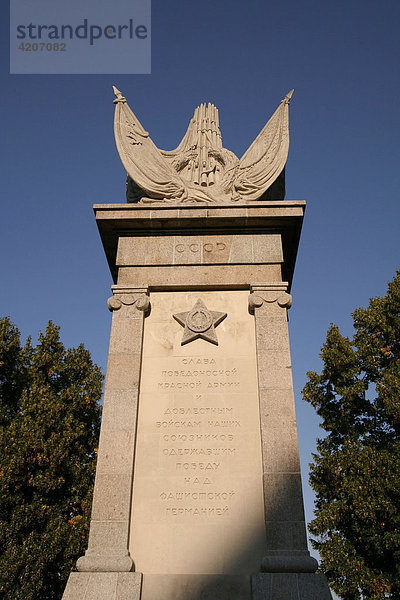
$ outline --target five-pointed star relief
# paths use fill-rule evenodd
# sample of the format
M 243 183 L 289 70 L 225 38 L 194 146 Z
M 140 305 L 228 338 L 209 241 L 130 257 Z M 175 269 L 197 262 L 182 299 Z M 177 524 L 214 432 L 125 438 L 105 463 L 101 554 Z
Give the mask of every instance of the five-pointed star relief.
M 201 338 L 214 344 L 218 345 L 215 329 L 226 317 L 227 313 L 213 311 L 209 311 L 202 300 L 198 299 L 195 305 L 191 311 L 174 314 L 172 316 L 178 323 L 184 327 L 184 331 L 181 343 L 183 345 L 196 339 Z

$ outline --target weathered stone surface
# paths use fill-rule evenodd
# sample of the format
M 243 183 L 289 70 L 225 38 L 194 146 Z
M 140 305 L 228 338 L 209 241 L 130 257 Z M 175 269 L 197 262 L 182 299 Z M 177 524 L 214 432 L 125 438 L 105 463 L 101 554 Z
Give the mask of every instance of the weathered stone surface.
M 109 355 L 108 360 L 106 382 L 106 387 L 116 389 L 129 389 L 138 386 L 139 383 L 140 355 L 135 353 L 130 354 L 124 353 L 114 353 Z
M 97 600 L 101 599 L 108 600 L 140 600 L 142 581 L 142 573 L 85 573 L 73 572 L 70 576 L 63 596 L 63 600 Z
M 127 430 L 103 430 L 101 434 L 99 446 L 100 450 L 98 458 L 96 473 L 105 474 L 130 474 L 133 460 L 134 444 L 134 432 Z
M 291 367 L 291 360 L 289 350 L 277 350 L 268 352 L 263 349 L 258 352 L 258 362 L 259 384 L 261 389 L 287 389 L 291 390 L 293 387 Z
M 259 389 L 260 405 L 260 412 L 262 427 L 263 468 L 265 473 L 300 473 L 300 469 L 297 438 L 297 430 L 296 426 L 293 395 L 291 390 L 283 389 Z
M 300 573 L 273 573 L 271 574 L 256 574 L 252 576 L 252 600 L 331 600 L 331 595 L 325 578 L 322 574 Z
M 262 561 L 262 571 L 269 573 L 280 573 L 284 572 L 289 573 L 313 573 L 318 569 L 318 564 L 315 558 L 311 557 L 308 551 L 285 550 L 281 551 L 273 550 L 275 551 L 268 551 Z
M 280 234 L 236 235 L 205 235 L 158 236 L 147 236 L 121 237 L 119 241 L 116 262 L 117 266 L 158 265 L 217 264 L 250 264 L 281 263 L 283 259 L 281 239 Z
M 251 600 L 250 580 L 250 576 L 220 575 L 159 575 L 144 575 L 142 600 L 165 600 L 166 598 L 176 600 Z
M 144 316 L 149 303 L 145 288 L 113 286 L 114 295 L 108 303 L 113 315 L 110 342 L 110 349 L 104 399 L 104 417 L 100 437 L 88 551 L 78 560 L 77 567 L 80 572 L 128 572 L 134 570 L 134 564 L 128 550 L 128 539 L 132 486 L 134 447 L 136 432 L 137 408 L 137 392 L 140 376 L 140 355 Z
M 129 530 L 129 515 L 126 515 L 126 519 L 122 520 L 113 520 L 97 521 L 92 519 L 90 530 L 90 538 L 89 549 L 86 553 L 92 557 L 112 555 L 113 559 L 120 554 L 123 558 L 128 554 L 127 547 L 127 542 Z M 85 570 L 80 568 L 78 563 L 78 570 Z
M 129 511 L 131 498 L 131 480 L 124 474 L 104 474 L 99 471 L 96 477 L 97 481 L 96 494 L 92 514 L 93 519 L 99 521 L 105 521 L 109 520 L 118 521 L 124 519 Z
M 286 291 L 286 285 L 283 281 L 252 284 L 249 299 L 249 308 L 255 315 L 261 427 L 264 496 L 264 508 L 268 551 L 262 560 L 261 569 L 266 572 L 314 572 L 317 567 L 316 561 L 309 556 L 307 545 L 295 418 L 286 310 L 291 306 L 291 297 Z
M 140 355 L 141 351 L 141 321 L 138 319 L 128 319 L 130 318 L 120 319 L 115 319 L 113 335 L 110 341 L 109 353 L 113 355 L 116 354 L 131 354 Z
M 256 329 L 257 343 L 259 347 L 263 349 L 263 351 L 275 351 L 280 350 L 289 351 L 289 346 L 288 329 L 286 315 L 282 314 L 275 317 L 258 316 Z
M 268 428 L 268 436 L 265 437 L 262 444 L 265 461 L 264 465 L 265 473 L 286 472 L 296 473 L 300 471 L 299 457 L 297 447 L 297 436 L 296 432 L 290 425 L 285 431 L 284 437 L 282 434 L 282 430 L 285 425 L 283 421 L 282 427 Z
M 297 521 L 291 520 L 288 521 L 286 516 L 282 510 L 280 520 L 269 520 L 269 514 L 266 515 L 267 547 L 269 551 L 274 550 L 279 551 L 282 553 L 289 553 L 294 550 L 303 551 L 307 548 L 307 540 L 304 520 Z
M 121 553 L 117 555 L 110 554 L 109 549 L 107 554 L 90 554 L 89 550 L 84 556 L 79 558 L 77 562 L 77 568 L 79 572 L 86 572 L 101 573 L 105 572 L 109 573 L 116 572 L 129 572 L 134 571 L 134 564 L 130 556 Z
M 284 514 L 287 521 L 301 521 L 304 517 L 302 497 L 301 478 L 300 473 L 268 472 L 264 474 L 264 493 L 266 512 L 266 517 L 270 521 L 281 521 Z
M 216 289 L 226 288 L 247 289 L 253 279 L 266 279 L 279 281 L 281 277 L 281 264 L 251 265 L 239 265 L 235 264 L 230 266 L 210 264 L 206 265 L 151 266 L 137 267 L 119 267 L 118 284 L 128 284 L 145 280 L 150 287 L 168 289 L 218 288 Z
M 101 428 L 103 432 L 110 430 L 120 430 L 132 431 L 135 427 L 137 412 L 137 403 L 138 389 L 135 387 L 130 389 L 109 389 L 107 393 L 108 397 L 108 401 L 103 407 Z
M 295 417 L 295 408 L 293 390 L 279 389 L 259 389 L 260 405 L 260 409 L 262 413 L 262 417 L 268 425 L 269 429 L 271 427 L 275 428 L 277 422 L 279 428 L 279 422 L 283 422 L 285 431 L 290 422 L 296 428 Z
M 139 410 L 132 513 L 130 550 L 138 570 L 146 573 L 249 574 L 259 569 L 266 547 L 263 510 L 260 432 L 253 318 L 247 311 L 247 291 L 215 292 L 161 292 L 151 294 L 152 311 L 146 322 Z M 218 347 L 203 339 L 196 339 L 185 345 L 181 346 L 182 328 L 171 316 L 191 309 L 199 298 L 210 310 L 228 314 L 218 327 Z
M 222 280 L 225 285 L 245 285 L 247 289 L 251 281 L 282 281 L 282 277 L 290 282 L 292 277 L 297 247 L 305 206 L 305 201 L 260 201 L 255 203 L 246 203 L 231 205 L 222 204 L 218 206 L 199 203 L 168 208 L 164 203 L 153 204 L 151 210 L 141 204 L 124 204 L 94 205 L 96 219 L 114 281 L 128 281 L 138 286 L 151 285 L 159 289 L 164 285 L 180 286 L 184 290 L 194 275 L 196 285 L 208 285 L 207 271 L 189 270 L 186 274 L 186 278 L 175 282 L 161 271 L 157 272 L 137 269 L 134 277 L 128 279 L 117 272 L 124 271 L 130 264 L 125 265 L 125 257 L 127 263 L 142 263 L 143 267 L 156 266 L 174 267 L 174 256 L 168 243 L 165 244 L 165 257 L 160 259 L 160 253 L 163 249 L 164 239 L 178 239 L 185 236 L 193 237 L 197 241 L 204 239 L 217 241 L 225 236 L 233 240 L 230 250 L 230 272 L 239 266 L 241 260 L 245 260 L 244 264 L 253 264 L 246 258 L 250 257 L 249 240 L 253 235 L 253 247 L 257 246 L 257 240 L 267 236 L 268 242 L 264 240 L 260 244 L 268 249 L 268 263 L 259 263 L 259 265 L 274 264 L 279 251 L 275 243 L 275 235 L 280 235 L 282 244 L 282 264 L 283 274 L 278 267 L 278 276 L 273 275 L 264 270 L 247 269 L 248 278 L 243 271 L 241 281 L 236 277 L 232 282 Z M 145 258 L 149 247 L 141 247 L 137 257 L 133 257 L 128 248 L 137 242 L 128 239 L 141 238 L 151 245 L 151 258 Z M 210 253 L 212 258 L 207 259 L 207 264 L 214 264 L 219 254 L 227 251 L 215 248 Z M 218 277 L 213 277 L 208 283 L 219 286 Z M 269 245 L 273 243 L 273 255 Z M 201 273 L 207 277 L 201 280 Z M 256 256 L 261 260 L 257 249 Z M 210 247 L 204 252 L 209 254 Z M 124 263 L 117 267 L 120 260 Z M 147 275 L 152 277 L 151 283 Z M 153 242 L 148 240 L 158 238 Z M 146 263 L 151 259 L 151 265 Z

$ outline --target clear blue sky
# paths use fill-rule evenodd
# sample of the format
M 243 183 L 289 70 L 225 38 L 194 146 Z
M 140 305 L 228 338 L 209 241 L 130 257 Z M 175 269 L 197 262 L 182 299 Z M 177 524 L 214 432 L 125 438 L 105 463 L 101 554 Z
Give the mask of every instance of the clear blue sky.
M 1 143 L 2 186 L 0 315 L 9 315 L 26 337 L 44 329 L 49 318 L 61 326 L 61 337 L 66 346 L 77 346 L 82 340 L 105 372 L 111 316 L 105 307 L 111 280 L 91 209 L 93 203 L 124 203 L 125 174 L 114 145 L 112 84 L 118 85 L 159 148 L 172 149 L 180 142 L 195 107 L 202 101 L 213 101 L 219 109 L 224 145 L 240 156 L 256 136 L 287 91 L 296 88 L 290 107 L 291 143 L 287 168 L 287 199 L 304 199 L 308 202 L 292 291 L 295 302 L 289 314 L 294 378 L 307 519 L 312 518 L 313 496 L 307 484 L 308 464 L 320 429 L 312 408 L 302 402 L 300 393 L 308 370 L 320 370 L 319 351 L 331 321 L 339 325 L 344 334 L 352 335 L 351 310 L 386 292 L 386 285 L 399 267 L 399 99 L 399 40 L 400 2 L 393 0 L 354 0 L 219 1 L 187 2 L 152 0 L 152 75 L 95 75 L 65 76 L 9 75 L 8 10 L 3 1 L 1 11 L 2 138 Z

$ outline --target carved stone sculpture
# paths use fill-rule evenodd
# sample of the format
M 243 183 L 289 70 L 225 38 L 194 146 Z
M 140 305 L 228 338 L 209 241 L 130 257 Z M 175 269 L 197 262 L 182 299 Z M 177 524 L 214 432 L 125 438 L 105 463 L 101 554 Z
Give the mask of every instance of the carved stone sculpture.
M 186 312 L 174 314 L 173 317 L 177 322 L 185 328 L 181 344 L 182 345 L 186 344 L 196 339 L 201 338 L 214 344 L 218 345 L 215 329 L 226 317 L 228 313 L 213 311 L 209 311 L 202 300 L 198 299 L 192 310 Z
M 265 200 L 283 200 L 285 193 L 284 172 L 289 146 L 288 107 L 293 91 L 287 94 L 271 118 L 240 160 L 232 151 L 223 148 L 217 108 L 212 104 L 202 104 L 196 108 L 186 133 L 176 149 L 169 151 L 158 149 L 129 107 L 124 96 L 114 87 L 116 106 L 114 128 L 117 148 L 122 162 L 128 174 L 127 187 L 127 202 L 148 201 L 201 202 L 227 202 Z
M 115 131 L 118 150 L 128 174 L 128 204 L 95 205 L 96 219 L 114 282 L 108 307 L 113 314 L 88 548 L 70 577 L 62 600 L 332 600 L 327 583 L 308 551 L 297 437 L 287 313 L 292 301 L 290 291 L 305 205 L 305 201 L 284 201 L 284 170 L 288 149 L 288 94 L 241 160 L 222 146 L 217 109 L 211 104 L 199 106 L 179 147 L 169 152 L 157 148 L 128 106 L 122 94 L 116 89 Z

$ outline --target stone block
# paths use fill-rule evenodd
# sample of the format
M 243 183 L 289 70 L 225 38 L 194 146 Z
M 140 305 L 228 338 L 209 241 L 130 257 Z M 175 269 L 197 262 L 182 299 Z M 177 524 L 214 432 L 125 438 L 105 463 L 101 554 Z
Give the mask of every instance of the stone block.
M 289 202 L 286 201 L 284 208 L 276 203 L 275 208 L 274 206 L 260 205 L 260 207 L 249 207 L 247 210 L 247 214 L 249 218 L 254 217 L 280 217 L 284 214 L 286 218 L 291 216 L 292 217 L 301 216 L 303 213 L 302 207 L 289 206 Z
M 317 570 L 318 566 L 316 559 L 310 556 L 308 550 L 304 550 L 300 551 L 296 550 L 268 550 L 262 561 L 261 568 L 262 572 L 269 573 L 313 573 Z
M 297 584 L 297 574 L 277 574 L 275 577 L 275 574 L 258 574 L 252 576 L 252 600 L 299 600 Z
M 79 558 L 77 562 L 77 567 L 79 572 L 88 572 L 101 573 L 105 572 L 110 573 L 117 572 L 130 572 L 134 570 L 134 564 L 132 558 L 126 553 L 122 555 L 122 551 L 118 554 L 97 554 L 88 550 L 84 556 Z
M 267 544 L 268 549 L 275 550 L 280 550 L 284 551 L 288 549 L 301 551 L 307 548 L 306 530 L 304 521 L 270 521 L 266 520 Z
M 130 431 L 135 430 L 136 426 L 137 412 L 138 388 L 123 390 L 116 390 L 108 389 L 105 395 L 102 416 L 102 424 L 101 422 L 102 431 L 115 430 L 125 430 Z
M 248 235 L 234 235 L 232 241 L 230 248 L 229 259 L 229 263 L 233 264 L 238 263 L 253 263 L 253 240 L 252 236 Z
M 179 209 L 175 208 L 176 209 L 169 209 L 164 207 L 166 206 L 161 203 L 158 210 L 151 210 L 150 213 L 150 218 L 153 219 L 158 219 L 162 218 L 163 220 L 174 219 L 178 219 Z
M 184 207 L 186 208 L 180 208 L 178 212 L 178 216 L 181 218 L 197 218 L 195 219 L 206 218 L 208 215 L 208 209 L 206 208 L 202 208 L 198 207 L 194 208 L 188 208 Z
M 86 555 L 95 554 L 102 556 L 106 556 L 112 553 L 116 555 L 126 556 L 127 552 L 127 544 L 129 528 L 129 520 L 119 521 L 96 521 L 92 520 L 90 530 L 89 549 Z
M 141 351 L 142 341 L 141 337 L 142 323 L 140 319 L 126 319 L 115 319 L 113 323 L 109 349 L 110 354 L 134 354 L 139 355 Z M 135 310 L 140 314 L 140 312 L 136 308 Z
M 265 388 L 282 389 L 290 389 L 293 387 L 292 378 L 290 352 L 282 350 L 284 351 L 270 351 L 269 353 L 259 352 L 257 357 L 258 359 L 258 365 L 259 385 L 261 389 Z
M 266 574 L 254 574 L 251 581 L 252 587 L 252 600 L 333 600 L 324 575 L 316 573 L 274 573 Z
M 119 573 L 117 579 L 116 600 L 140 600 L 141 595 L 142 579 L 142 573 Z
M 124 474 L 131 475 L 132 471 L 132 467 L 134 446 L 134 432 L 125 430 L 103 430 L 101 431 L 96 474 Z
M 265 513 L 266 521 L 304 521 L 304 512 L 302 498 L 301 478 L 300 473 L 264 473 L 264 491 Z
M 281 307 L 280 314 L 275 316 L 267 316 L 257 315 L 256 326 L 256 332 L 257 348 L 259 352 L 265 352 L 271 350 L 284 350 L 289 351 L 289 341 L 287 321 L 285 312 Z
M 269 234 L 267 235 L 253 235 L 253 261 L 257 263 L 265 263 L 272 262 L 283 263 L 283 256 L 281 240 L 281 234 Z
M 142 600 L 163 600 L 167 599 L 180 600 L 250 600 L 250 576 L 236 575 L 182 575 L 144 575 L 143 582 Z
M 202 264 L 202 241 L 200 236 L 180 236 L 174 238 L 173 259 L 173 264 L 177 265 L 198 264 Z
M 153 235 L 155 236 L 141 236 L 123 237 L 119 238 L 116 262 L 117 266 L 130 265 L 146 265 L 173 264 L 174 236 Z
M 260 389 L 259 393 L 260 405 L 261 423 L 266 423 L 270 427 L 274 427 L 274 424 L 284 421 L 287 425 L 292 424 L 296 425 L 295 420 L 295 409 L 293 389 Z
M 89 582 L 86 589 L 85 596 L 85 600 L 97 600 L 102 597 L 111 598 L 115 597 L 117 579 L 117 575 L 113 573 L 100 573 L 95 575 L 91 574 L 89 577 Z
M 274 390 L 264 389 L 260 391 L 260 409 L 264 472 L 299 472 L 298 446 L 296 422 L 295 419 L 292 390 Z
M 230 261 L 230 255 L 231 247 L 236 236 L 228 235 L 219 235 L 217 236 L 202 236 L 201 240 L 202 246 L 202 263 L 207 264 L 207 263 L 226 264 Z M 240 262 L 248 262 L 244 260 Z
M 229 206 L 229 211 L 228 216 L 226 208 L 211 208 L 207 211 L 208 217 L 224 217 L 229 216 L 229 218 L 240 217 L 247 217 L 247 208 L 236 208 Z
M 116 262 L 118 267 L 129 266 L 161 265 L 210 264 L 233 264 L 240 263 L 244 264 L 261 263 L 283 263 L 281 239 L 280 234 L 236 235 L 217 234 L 211 235 L 196 234 L 176 236 L 171 235 L 139 236 L 123 237 L 119 238 Z
M 140 354 L 126 354 L 117 353 L 113 354 L 109 354 L 108 360 L 106 382 L 106 389 L 130 389 L 138 386 L 139 382 L 139 374 L 141 357 Z
M 71 572 L 62 600 L 140 600 L 142 579 L 142 573 L 91 573 Z
M 283 429 L 284 433 L 282 435 L 282 429 L 278 428 L 269 429 L 263 437 L 262 443 L 264 472 L 268 473 L 281 472 L 287 472 L 292 473 L 296 472 L 300 473 L 300 468 L 297 437 L 297 433 L 295 428 L 287 429 Z
M 248 289 L 252 281 L 281 281 L 281 264 L 230 265 L 228 269 L 225 265 L 208 265 L 166 266 L 120 267 L 118 273 L 118 284 L 124 285 L 144 283 L 149 286 L 160 289 L 186 289 L 201 288 L 206 289 L 210 286 L 216 288 L 231 287 Z
M 120 266 L 133 264 L 138 265 L 145 264 L 145 257 L 148 252 L 149 237 L 127 237 L 123 236 L 118 239 L 118 243 L 116 259 L 116 265 Z
M 145 263 L 150 265 L 155 264 L 172 264 L 173 260 L 174 244 L 174 238 L 170 236 L 152 236 L 149 240 L 146 255 L 142 259 Z
M 86 573 L 72 572 L 69 577 L 67 583 L 62 599 L 63 600 L 84 600 L 85 598 L 87 588 L 89 584 L 90 573 Z
M 120 521 L 128 518 L 130 513 L 131 487 L 132 487 L 131 479 L 131 475 L 114 475 L 98 473 L 96 477 L 96 484 L 93 504 L 92 519 L 98 521 L 105 521 L 109 520 Z

